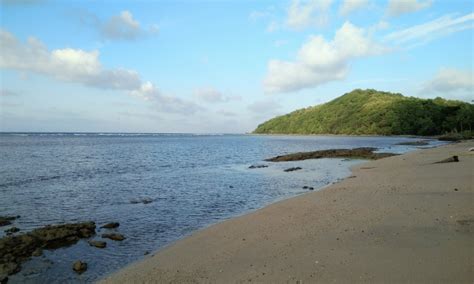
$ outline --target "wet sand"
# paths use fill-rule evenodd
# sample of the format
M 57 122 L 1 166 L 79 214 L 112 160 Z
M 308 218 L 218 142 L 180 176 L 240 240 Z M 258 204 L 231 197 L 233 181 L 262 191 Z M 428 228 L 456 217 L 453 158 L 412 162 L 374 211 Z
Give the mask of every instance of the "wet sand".
M 144 260 L 131 265 L 102 280 L 105 283 L 204 283 L 353 283 L 474 283 L 474 152 L 468 152 L 469 148 L 474 147 L 474 140 L 415 152 L 364 163 L 353 168 L 353 176 L 323 190 L 302 195 L 273 204 L 255 212 L 214 225 L 176 242 Z M 459 156 L 459 162 L 433 164 L 454 155 Z

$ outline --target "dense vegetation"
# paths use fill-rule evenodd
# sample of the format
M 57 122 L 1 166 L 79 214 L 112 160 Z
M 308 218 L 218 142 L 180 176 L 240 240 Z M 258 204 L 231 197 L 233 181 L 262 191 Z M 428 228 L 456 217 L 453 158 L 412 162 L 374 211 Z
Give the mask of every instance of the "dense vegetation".
M 254 133 L 277 134 L 339 134 L 362 135 L 374 134 L 379 135 L 436 135 L 460 132 L 471 132 L 474 125 L 474 104 L 458 101 L 446 100 L 441 98 L 431 99 L 423 99 L 411 97 L 406 97 L 400 94 L 379 91 L 371 89 L 365 90 L 357 89 L 325 104 L 301 109 L 285 115 L 274 118 L 258 126 Z

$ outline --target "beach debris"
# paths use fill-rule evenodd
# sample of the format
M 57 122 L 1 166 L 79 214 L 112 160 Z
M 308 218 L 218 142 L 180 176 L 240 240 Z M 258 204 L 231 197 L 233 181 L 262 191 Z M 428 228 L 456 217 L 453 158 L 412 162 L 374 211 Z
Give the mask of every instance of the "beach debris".
M 21 217 L 19 216 L 0 216 L 0 227 L 3 226 L 11 225 L 12 223 L 11 221 L 15 220 Z
M 8 235 L 11 235 L 12 234 L 20 231 L 20 229 L 16 227 L 12 227 L 6 230 L 5 229 L 5 233 Z
M 252 165 L 248 167 L 250 168 L 248 169 L 253 169 L 266 168 L 269 166 L 267 165 Z
M 152 203 L 154 200 L 152 198 L 146 197 L 142 197 L 144 198 L 133 199 L 129 202 L 132 204 L 136 204 L 140 203 L 147 204 Z
M 458 188 L 454 188 L 454 191 L 458 191 Z
M 106 238 L 116 241 L 122 241 L 126 239 L 122 234 L 116 233 L 110 233 L 108 234 L 102 234 L 102 238 Z
M 101 228 L 112 229 L 119 227 L 121 225 L 117 222 L 111 222 L 106 224 L 102 226 L 101 227 Z
M 288 168 L 283 171 L 285 172 L 290 172 L 299 170 L 303 169 L 300 167 L 290 167 L 292 168 Z
M 81 238 L 88 238 L 95 234 L 95 230 L 96 226 L 94 222 L 85 222 L 83 223 L 75 223 L 42 227 L 27 233 L 12 236 L 8 236 L 0 239 L 0 278 L 17 273 L 21 270 L 21 264 L 29 259 L 33 254 L 37 254 L 39 249 L 54 249 L 74 244 Z
M 341 158 L 364 159 L 372 159 L 374 160 L 392 156 L 399 155 L 392 153 L 374 153 L 378 148 L 366 147 L 361 148 L 347 149 L 334 149 L 317 151 L 309 152 L 299 152 L 297 153 L 279 156 L 267 159 L 264 161 L 275 162 L 295 161 L 311 159 L 332 158 Z
M 86 271 L 88 266 L 86 262 L 83 262 L 79 260 L 75 262 L 74 261 L 73 267 L 72 267 L 75 272 L 79 274 L 81 274 Z
M 426 140 L 420 140 L 416 141 L 413 141 L 401 142 L 394 145 L 414 146 L 424 146 L 429 145 L 429 142 Z
M 436 162 L 434 163 L 446 163 L 455 162 L 459 162 L 459 160 L 458 156 L 454 155 L 456 156 L 453 156 L 449 158 Z
M 101 241 L 92 240 L 88 241 L 88 243 L 90 246 L 93 246 L 97 248 L 104 248 L 108 245 L 107 244 L 105 241 Z
M 474 147 L 470 147 L 472 148 L 468 148 L 470 149 L 467 151 L 472 152 L 474 151 Z

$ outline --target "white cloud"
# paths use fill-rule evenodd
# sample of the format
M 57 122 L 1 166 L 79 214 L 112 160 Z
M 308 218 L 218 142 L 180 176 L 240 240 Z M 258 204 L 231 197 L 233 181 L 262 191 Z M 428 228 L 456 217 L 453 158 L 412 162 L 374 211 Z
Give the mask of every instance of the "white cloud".
M 433 93 L 446 93 L 458 91 L 468 91 L 471 95 L 474 94 L 474 73 L 470 70 L 461 70 L 450 68 L 441 68 L 434 77 L 433 79 L 425 83 L 422 89 L 422 92 Z
M 19 93 L 15 91 L 6 89 L 0 89 L 0 97 L 14 97 L 19 96 Z
M 425 1 L 419 0 L 389 0 L 389 1 L 387 9 L 387 14 L 392 17 L 400 16 L 400 15 L 413 12 L 430 7 L 433 1 L 429 0 L 423 0 Z
M 10 33 L 4 30 L 0 30 L 0 46 L 2 46 L 2 51 L 0 55 L 0 67 L 10 69 L 41 74 L 53 77 L 59 80 L 78 83 L 85 85 L 106 89 L 113 89 L 132 90 L 138 88 L 142 82 L 137 72 L 125 69 L 104 69 L 99 62 L 99 52 L 68 48 L 49 51 L 45 45 L 37 39 L 32 37 L 28 38 L 27 43 L 22 43 Z
M 226 96 L 224 95 L 219 91 L 211 87 L 207 87 L 205 88 L 201 88 L 195 91 L 195 96 L 200 100 L 209 103 L 221 103 L 228 102 L 234 100 L 239 100 L 242 98 L 239 96 Z
M 271 21 L 267 26 L 266 31 L 270 33 L 277 31 L 280 27 L 280 25 L 275 21 Z
M 336 33 L 332 41 L 327 41 L 321 36 L 312 36 L 299 50 L 295 61 L 270 60 L 268 64 L 268 70 L 267 75 L 264 81 L 265 90 L 271 93 L 288 92 L 316 86 L 332 81 L 344 79 L 348 73 L 350 61 L 356 58 L 367 56 L 380 54 L 386 50 L 385 48 L 371 40 L 364 29 L 355 26 L 346 21 Z
M 346 16 L 355 11 L 358 10 L 365 8 L 369 4 L 369 0 L 344 0 L 339 9 L 339 14 L 343 16 Z
M 282 107 L 280 104 L 272 100 L 267 99 L 267 100 L 256 101 L 250 104 L 249 104 L 247 108 L 252 112 L 259 115 L 271 114 Z
M 400 45 L 404 45 L 411 44 L 416 46 L 430 41 L 434 39 L 467 29 L 474 29 L 473 19 L 474 21 L 474 12 L 463 16 L 457 17 L 453 15 L 446 15 L 429 22 L 391 33 L 385 36 L 384 40 Z
M 333 0 L 313 0 L 303 1 L 297 0 L 293 0 L 288 10 L 288 15 L 286 23 L 289 27 L 295 29 L 301 29 L 310 26 L 322 26 L 326 25 L 329 20 L 329 10 Z
M 23 72 L 29 72 L 52 77 L 58 80 L 81 84 L 85 86 L 103 89 L 110 89 L 126 91 L 131 95 L 152 102 L 155 108 L 165 112 L 185 114 L 192 113 L 203 109 L 194 103 L 177 97 L 164 95 L 150 82 L 144 82 L 136 71 L 124 69 L 107 69 L 103 68 L 99 60 L 99 52 L 68 48 L 49 51 L 45 45 L 37 39 L 33 38 L 29 38 L 26 43 L 22 43 L 15 38 L 12 34 L 4 30 L 0 30 L 0 44 L 2 51 L 0 54 L 0 68 L 11 69 Z
M 80 20 L 83 24 L 95 28 L 103 39 L 110 40 L 135 40 L 149 36 L 155 35 L 159 33 L 159 26 L 155 24 L 150 25 L 148 28 L 143 27 L 138 20 L 136 20 L 130 11 L 125 10 L 116 15 L 114 15 L 105 20 L 101 19 L 94 14 L 89 12 L 78 12 Z
M 183 114 L 192 114 L 198 111 L 205 110 L 195 103 L 191 101 L 185 100 L 177 97 L 164 95 L 159 90 L 159 89 L 150 82 L 144 82 L 139 89 L 131 91 L 130 94 L 133 96 L 141 98 L 145 100 L 153 103 L 155 109 L 159 110 L 163 112 Z
M 115 15 L 106 21 L 100 24 L 100 31 L 102 36 L 107 39 L 114 40 L 134 40 L 139 38 L 149 33 L 158 33 L 158 26 L 154 25 L 151 26 L 149 31 L 144 30 L 136 19 L 134 19 L 132 13 L 125 10 L 120 13 L 119 15 Z

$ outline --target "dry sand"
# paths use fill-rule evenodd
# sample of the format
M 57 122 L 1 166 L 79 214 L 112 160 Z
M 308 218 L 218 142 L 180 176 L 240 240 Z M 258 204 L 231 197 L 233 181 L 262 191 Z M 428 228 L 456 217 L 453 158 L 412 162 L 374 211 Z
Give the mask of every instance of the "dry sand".
M 353 168 L 354 176 L 318 192 L 309 193 L 274 204 L 252 213 L 217 224 L 181 240 L 149 257 L 122 270 L 104 279 L 105 283 L 301 283 L 474 283 L 474 247 L 474 152 L 468 152 L 469 148 L 474 147 L 474 142 L 470 141 L 431 149 L 423 150 L 362 164 Z M 461 162 L 455 163 L 432 164 L 453 155 L 458 155 Z

